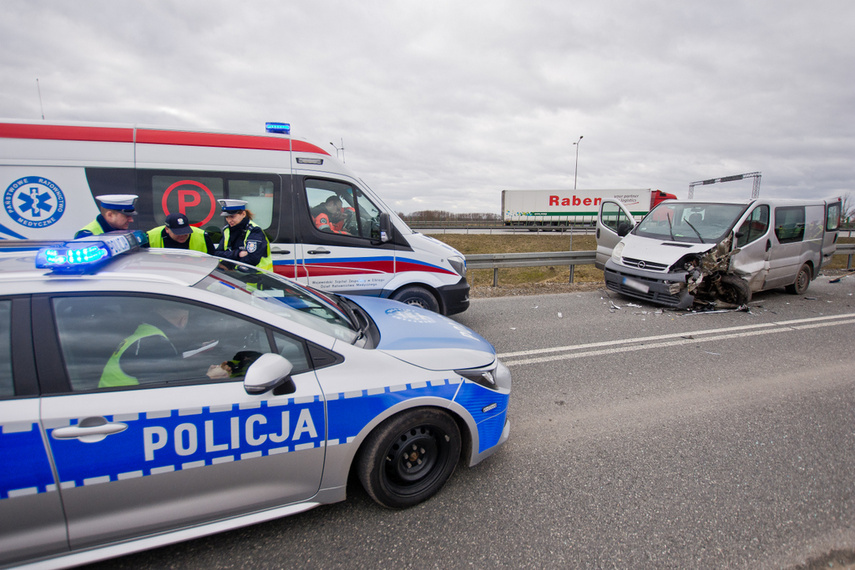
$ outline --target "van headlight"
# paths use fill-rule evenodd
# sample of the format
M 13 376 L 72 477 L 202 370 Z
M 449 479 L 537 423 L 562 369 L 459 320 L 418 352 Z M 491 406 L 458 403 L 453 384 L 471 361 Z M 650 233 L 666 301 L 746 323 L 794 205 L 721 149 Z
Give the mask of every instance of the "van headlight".
M 466 273 L 466 266 L 465 259 L 461 256 L 452 256 L 448 258 L 448 262 L 452 267 L 461 277 L 465 277 Z
M 453 372 L 469 380 L 492 390 L 504 389 L 509 391 L 511 387 L 511 377 L 510 370 L 502 363 L 497 359 L 490 365 L 486 367 L 456 370 Z
M 620 241 L 614 248 L 612 252 L 611 259 L 616 263 L 620 263 L 622 255 L 625 245 L 625 241 Z

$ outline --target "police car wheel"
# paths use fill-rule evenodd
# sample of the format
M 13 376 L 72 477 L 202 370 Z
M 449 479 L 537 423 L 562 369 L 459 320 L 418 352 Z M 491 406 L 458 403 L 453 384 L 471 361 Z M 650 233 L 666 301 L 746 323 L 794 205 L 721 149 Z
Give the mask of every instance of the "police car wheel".
M 431 497 L 443 486 L 454 470 L 459 459 L 461 450 L 461 438 L 457 424 L 446 412 L 436 409 L 425 408 L 414 411 L 405 412 L 389 419 L 378 427 L 366 440 L 359 458 L 357 469 L 360 480 L 367 493 L 379 504 L 388 508 L 406 508 L 417 504 Z
M 411 286 L 404 288 L 392 295 L 392 299 L 396 300 L 403 303 L 411 305 L 415 305 L 433 312 L 439 312 L 439 304 L 433 295 L 428 291 L 420 287 Z

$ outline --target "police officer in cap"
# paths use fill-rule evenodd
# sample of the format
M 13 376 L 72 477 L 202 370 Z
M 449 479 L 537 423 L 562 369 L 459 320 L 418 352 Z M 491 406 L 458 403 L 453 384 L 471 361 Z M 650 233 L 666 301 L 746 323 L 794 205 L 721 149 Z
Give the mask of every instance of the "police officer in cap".
M 172 213 L 167 216 L 164 225 L 156 227 L 147 232 L 150 246 L 154 248 L 169 248 L 194 250 L 204 252 L 213 255 L 215 248 L 208 234 L 199 228 L 191 226 L 187 216 L 182 213 Z
M 247 202 L 243 200 L 231 199 L 218 199 L 222 209 L 222 216 L 226 217 L 227 224 L 223 230 L 222 238 L 216 249 L 214 255 L 228 260 L 239 261 L 271 271 L 273 267 L 269 241 L 262 228 L 252 221 L 253 214 L 246 208 Z
M 74 237 L 75 239 L 92 235 L 99 235 L 107 232 L 119 230 L 127 230 L 129 225 L 133 221 L 133 217 L 136 213 L 134 204 L 139 196 L 130 194 L 115 194 L 113 195 L 103 195 L 94 197 L 100 202 L 100 213 L 95 220 L 77 232 Z

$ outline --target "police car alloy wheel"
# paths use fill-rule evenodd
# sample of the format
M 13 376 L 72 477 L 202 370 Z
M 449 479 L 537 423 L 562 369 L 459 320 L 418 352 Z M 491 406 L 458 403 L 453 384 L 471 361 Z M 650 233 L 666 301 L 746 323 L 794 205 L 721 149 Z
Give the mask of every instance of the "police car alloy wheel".
M 460 457 L 461 438 L 457 423 L 446 413 L 438 409 L 424 408 L 419 410 L 404 413 L 389 419 L 376 430 L 366 441 L 359 461 L 358 472 L 361 483 L 370 496 L 378 503 L 389 508 L 403 508 L 415 505 L 433 496 L 444 484 L 453 472 Z

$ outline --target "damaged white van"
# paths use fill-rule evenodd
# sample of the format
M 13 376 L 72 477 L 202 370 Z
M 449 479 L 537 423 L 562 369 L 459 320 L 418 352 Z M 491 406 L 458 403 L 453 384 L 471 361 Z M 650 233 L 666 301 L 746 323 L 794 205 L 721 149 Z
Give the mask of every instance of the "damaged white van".
M 710 202 L 669 200 L 661 203 L 638 224 L 619 201 L 605 201 L 601 204 L 597 226 L 597 267 L 603 269 L 607 288 L 623 295 L 679 309 L 689 308 L 695 304 L 718 301 L 740 306 L 750 301 L 752 293 L 783 287 L 790 293 L 802 295 L 835 251 L 841 212 L 841 199 L 804 201 L 756 199 L 745 202 Z

